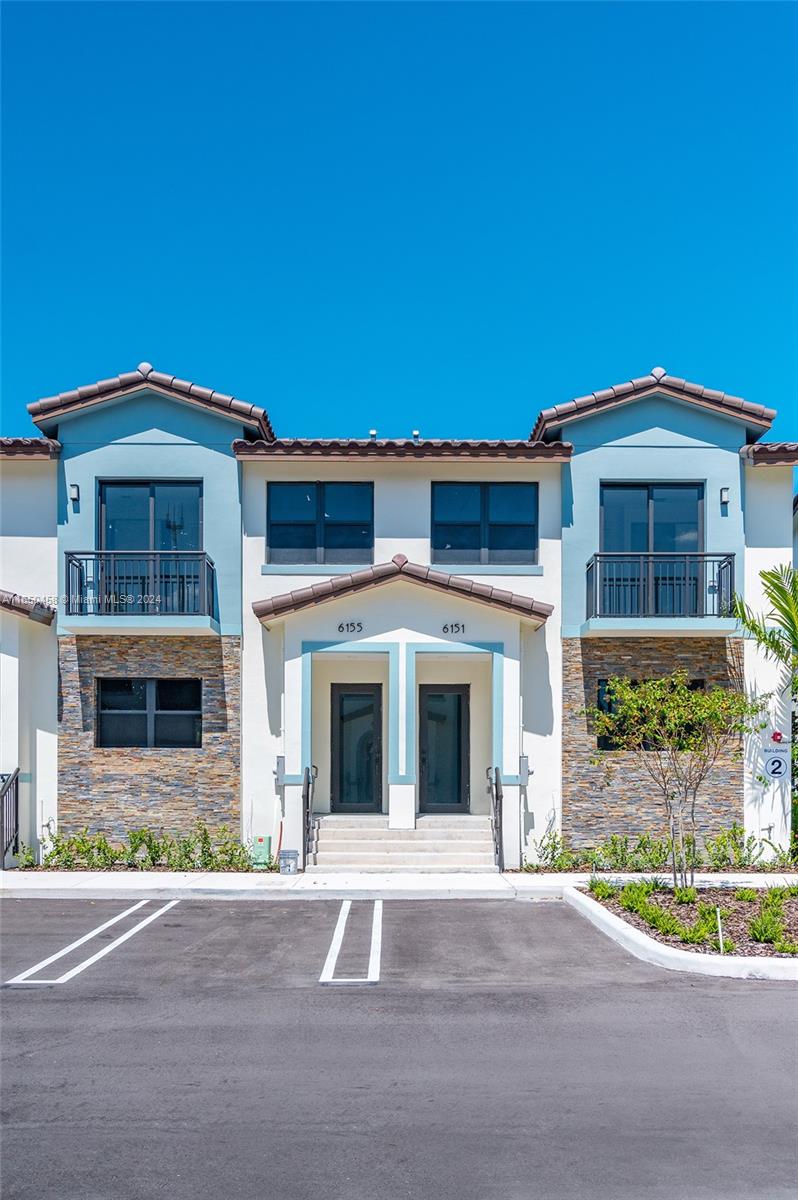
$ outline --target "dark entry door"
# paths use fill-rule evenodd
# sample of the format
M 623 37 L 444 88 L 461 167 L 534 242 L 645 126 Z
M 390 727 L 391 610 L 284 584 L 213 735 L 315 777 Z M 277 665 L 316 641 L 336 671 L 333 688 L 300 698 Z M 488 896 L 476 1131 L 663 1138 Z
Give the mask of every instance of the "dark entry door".
M 469 684 L 459 685 L 419 685 L 419 752 L 420 756 L 419 793 L 420 811 L 430 813 L 467 812 L 469 808 Z
M 382 812 L 382 720 L 381 685 L 374 683 L 362 684 L 332 684 L 332 730 L 331 811 L 350 814 Z

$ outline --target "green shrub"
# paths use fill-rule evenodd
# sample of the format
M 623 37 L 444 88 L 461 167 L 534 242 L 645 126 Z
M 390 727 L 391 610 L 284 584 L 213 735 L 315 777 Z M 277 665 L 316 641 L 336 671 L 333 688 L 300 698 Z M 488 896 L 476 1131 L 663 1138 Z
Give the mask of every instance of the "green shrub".
M 677 886 L 674 890 L 674 897 L 677 904 L 691 904 L 696 902 L 697 898 L 697 889 L 694 887 L 681 887 Z
M 734 893 L 735 899 L 742 902 L 756 902 L 759 898 L 759 894 L 756 889 L 743 887 L 744 888 L 738 888 Z
M 638 840 L 632 855 L 633 861 L 636 865 L 634 869 L 645 870 L 662 870 L 667 867 L 671 853 L 670 839 L 666 838 L 658 839 L 644 833 Z
M 591 877 L 589 884 L 589 889 L 594 896 L 600 900 L 608 899 L 616 897 L 618 893 L 618 888 L 604 880 Z
M 753 941 L 764 943 L 774 943 L 782 941 L 784 931 L 783 922 L 779 914 L 771 909 L 764 908 L 749 924 L 749 933 Z
M 129 831 L 124 844 L 113 846 L 104 834 L 90 834 L 86 828 L 73 836 L 50 831 L 48 847 L 43 856 L 43 866 L 68 870 L 80 867 L 91 869 L 109 869 L 120 864 L 135 870 L 152 870 L 160 868 L 178 871 L 202 870 L 251 871 L 251 848 L 240 843 L 224 825 L 213 835 L 204 821 L 198 820 L 193 833 L 176 837 L 146 828 Z M 35 866 L 35 855 L 26 847 L 25 866 Z M 276 871 L 277 863 L 272 859 L 267 869 Z
M 576 862 L 575 856 L 569 849 L 564 838 L 555 831 L 550 831 L 539 841 L 535 843 L 535 847 L 538 865 L 544 869 L 552 871 L 568 871 L 574 869 Z
M 17 864 L 19 869 L 29 869 L 35 867 L 37 864 L 36 854 L 32 847 L 28 846 L 24 841 L 21 840 L 17 857 Z
M 711 865 L 716 870 L 722 870 L 732 867 L 738 869 L 750 868 L 756 865 L 762 857 L 764 850 L 763 843 L 752 834 L 745 838 L 744 827 L 734 821 L 728 830 L 723 830 L 714 838 L 705 838 L 705 849 Z
M 798 943 L 783 939 L 780 939 L 774 943 L 774 947 L 778 952 L 793 955 L 798 955 Z

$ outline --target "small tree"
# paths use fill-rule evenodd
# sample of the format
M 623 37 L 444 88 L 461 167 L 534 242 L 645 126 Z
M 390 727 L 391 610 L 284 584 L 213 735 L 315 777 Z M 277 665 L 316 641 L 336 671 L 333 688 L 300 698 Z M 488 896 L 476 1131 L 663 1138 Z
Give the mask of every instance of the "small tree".
M 674 885 L 692 886 L 694 879 L 696 832 L 696 809 L 700 791 L 721 755 L 729 750 L 741 756 L 743 735 L 761 727 L 762 700 L 750 700 L 742 690 L 730 686 L 696 690 L 690 687 L 687 672 L 680 670 L 666 677 L 637 683 L 625 677 L 613 676 L 607 683 L 608 710 L 589 709 L 597 735 L 616 751 L 637 753 L 640 768 L 648 775 L 663 800 L 671 841 Z M 609 781 L 620 765 L 606 749 L 597 753 L 596 761 L 604 763 Z

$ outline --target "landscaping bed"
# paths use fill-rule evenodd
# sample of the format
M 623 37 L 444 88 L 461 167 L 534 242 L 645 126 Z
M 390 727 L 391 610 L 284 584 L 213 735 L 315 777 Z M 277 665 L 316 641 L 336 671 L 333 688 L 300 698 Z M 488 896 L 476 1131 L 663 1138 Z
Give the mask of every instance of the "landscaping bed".
M 720 908 L 724 953 L 739 956 L 798 957 L 798 886 L 761 888 L 674 888 L 660 880 L 643 880 L 616 886 L 606 880 L 593 877 L 588 885 L 592 897 L 617 916 L 654 939 L 675 948 L 702 953 L 720 953 L 716 908 Z

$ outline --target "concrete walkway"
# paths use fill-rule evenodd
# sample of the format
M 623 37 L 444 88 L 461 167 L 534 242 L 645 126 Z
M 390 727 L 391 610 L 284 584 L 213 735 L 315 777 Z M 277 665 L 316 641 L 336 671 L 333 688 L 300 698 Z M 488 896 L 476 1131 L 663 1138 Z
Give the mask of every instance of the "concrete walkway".
M 291 876 L 272 873 L 217 873 L 62 871 L 12 871 L 0 872 L 0 894 L 9 898 L 59 897 L 118 898 L 146 896 L 156 898 L 215 897 L 221 899 L 306 899 L 310 898 L 463 899 L 562 898 L 564 888 L 587 885 L 589 873 L 443 873 L 415 872 L 369 873 L 316 872 Z M 764 887 L 798 883 L 798 873 L 771 873 L 752 872 L 735 874 L 697 874 L 696 886 L 741 886 Z M 642 876 L 606 873 L 601 877 L 622 881 Z

